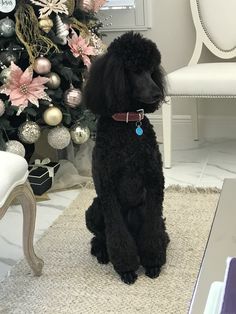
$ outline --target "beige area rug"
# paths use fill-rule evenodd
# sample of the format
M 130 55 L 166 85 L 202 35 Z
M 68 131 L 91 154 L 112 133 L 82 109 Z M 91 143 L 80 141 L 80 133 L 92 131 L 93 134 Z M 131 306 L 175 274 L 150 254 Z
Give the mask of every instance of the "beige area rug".
M 84 189 L 73 203 L 62 214 L 37 243 L 36 248 L 37 254 L 43 258 L 45 262 L 43 275 L 39 278 L 33 277 L 26 262 L 22 260 L 13 268 L 10 275 L 0 286 L 0 314 L 10 314 L 39 314 L 43 313 L 58 314 L 63 313 L 67 314 L 92 313 L 100 314 L 113 313 L 131 314 L 138 313 L 183 314 L 187 313 L 201 261 L 219 196 L 217 191 L 207 190 L 209 191 L 172 188 L 167 191 L 165 195 L 164 213 L 166 217 L 167 227 L 171 240 L 168 250 L 168 260 L 159 277 L 153 280 L 145 276 L 142 269 L 139 270 L 139 277 L 134 285 L 129 286 L 122 283 L 114 271 L 111 265 L 99 265 L 89 252 L 91 235 L 85 227 L 84 218 L 85 210 L 90 204 L 95 194 L 94 190 Z

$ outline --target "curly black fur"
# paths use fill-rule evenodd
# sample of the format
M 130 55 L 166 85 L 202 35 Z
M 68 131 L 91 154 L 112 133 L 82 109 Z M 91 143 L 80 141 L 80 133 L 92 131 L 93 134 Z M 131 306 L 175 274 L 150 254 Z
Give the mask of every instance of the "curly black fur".
M 107 53 L 94 62 L 91 68 L 89 78 L 85 87 L 83 101 L 87 107 L 100 116 L 98 121 L 96 142 L 93 154 L 93 177 L 97 195 L 92 204 L 86 212 L 86 226 L 95 235 L 91 243 L 91 253 L 97 257 L 98 262 L 103 263 L 111 262 L 123 281 L 129 284 L 135 282 L 137 276 L 135 272 L 141 264 L 144 268 L 147 276 L 154 278 L 158 276 L 162 266 L 166 261 L 166 250 L 169 240 L 162 213 L 164 182 L 161 157 L 153 128 L 146 116 L 142 122 L 143 136 L 138 136 L 135 132 L 136 127 L 135 122 L 116 122 L 111 116 L 115 113 L 133 111 L 144 109 L 145 113 L 155 111 L 164 99 L 164 84 L 162 71 L 160 66 L 161 58 L 160 53 L 154 43 L 138 34 L 131 32 L 116 39 L 109 47 Z

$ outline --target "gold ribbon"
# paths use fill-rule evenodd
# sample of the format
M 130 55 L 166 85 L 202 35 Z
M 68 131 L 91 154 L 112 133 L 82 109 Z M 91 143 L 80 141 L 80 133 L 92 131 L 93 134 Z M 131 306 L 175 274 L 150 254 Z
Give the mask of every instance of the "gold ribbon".
M 70 17 L 73 13 L 75 8 L 75 1 L 73 0 L 67 0 L 66 3 L 67 8 L 68 8 L 69 15 Z
M 16 33 L 19 39 L 25 47 L 28 53 L 30 59 L 30 63 L 33 64 L 35 59 L 41 55 L 47 55 L 50 51 L 50 53 L 59 52 L 58 47 L 48 38 L 42 35 L 39 28 L 38 21 L 33 8 L 31 5 L 21 2 L 15 14 L 16 24 Z

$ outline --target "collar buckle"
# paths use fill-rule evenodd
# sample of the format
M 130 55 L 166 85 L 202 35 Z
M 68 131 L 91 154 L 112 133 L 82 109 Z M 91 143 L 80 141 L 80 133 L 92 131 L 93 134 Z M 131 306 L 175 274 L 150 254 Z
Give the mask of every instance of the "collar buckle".
M 139 121 L 141 121 L 144 117 L 144 109 L 140 109 L 136 111 L 139 113 Z

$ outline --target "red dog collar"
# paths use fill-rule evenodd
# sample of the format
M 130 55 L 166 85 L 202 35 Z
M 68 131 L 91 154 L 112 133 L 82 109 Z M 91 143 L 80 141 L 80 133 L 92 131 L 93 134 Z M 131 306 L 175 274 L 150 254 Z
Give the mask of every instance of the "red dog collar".
M 122 121 L 127 123 L 130 122 L 139 122 L 144 119 L 144 111 L 145 110 L 141 109 L 136 112 L 129 112 L 121 113 L 117 113 L 113 115 L 112 114 L 112 118 L 116 121 Z

